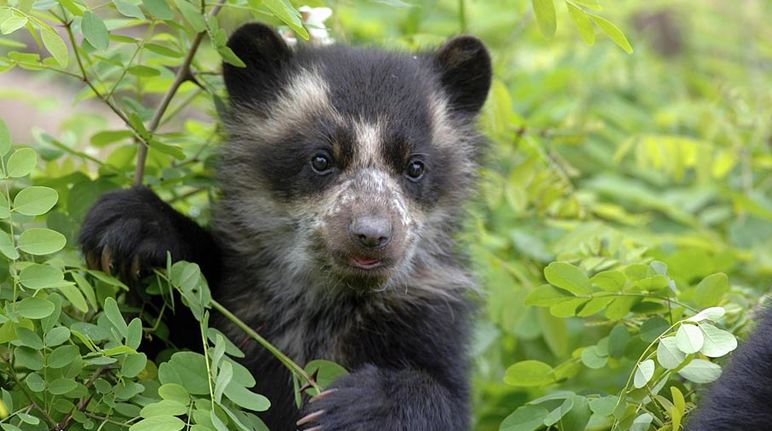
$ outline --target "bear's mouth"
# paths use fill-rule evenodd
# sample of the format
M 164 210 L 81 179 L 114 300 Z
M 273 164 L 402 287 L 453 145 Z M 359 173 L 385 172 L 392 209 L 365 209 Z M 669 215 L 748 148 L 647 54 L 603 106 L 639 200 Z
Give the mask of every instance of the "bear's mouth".
M 355 256 L 351 258 L 351 263 L 354 267 L 365 270 L 372 270 L 383 266 L 383 261 L 379 259 L 366 257 L 362 256 Z

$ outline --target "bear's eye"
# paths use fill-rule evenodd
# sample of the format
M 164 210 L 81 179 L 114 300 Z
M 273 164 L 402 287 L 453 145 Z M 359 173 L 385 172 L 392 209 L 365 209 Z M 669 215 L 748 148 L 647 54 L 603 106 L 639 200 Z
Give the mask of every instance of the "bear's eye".
M 329 156 L 324 153 L 316 153 L 311 159 L 311 165 L 314 171 L 319 174 L 326 174 L 332 167 L 332 163 Z
M 421 179 L 424 174 L 425 170 L 425 165 L 421 160 L 413 159 L 408 164 L 406 168 L 405 175 L 412 181 L 417 181 Z

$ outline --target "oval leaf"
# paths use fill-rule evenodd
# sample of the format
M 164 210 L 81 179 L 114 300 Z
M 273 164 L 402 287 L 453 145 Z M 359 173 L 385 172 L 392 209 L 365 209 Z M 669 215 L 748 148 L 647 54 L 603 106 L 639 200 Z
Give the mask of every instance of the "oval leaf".
M 32 148 L 20 148 L 13 153 L 9 158 L 7 164 L 7 172 L 10 177 L 22 177 L 30 174 L 37 164 L 37 154 Z
M 650 381 L 654 374 L 655 368 L 655 364 L 653 360 L 649 359 L 639 363 L 636 369 L 634 377 L 634 386 L 637 388 L 643 388 Z
M 587 295 L 591 293 L 590 284 L 590 280 L 581 269 L 573 265 L 563 262 L 553 262 L 544 269 L 544 276 L 549 283 L 555 286 L 570 292 L 576 295 Z
M 20 191 L 15 197 L 13 201 L 13 210 L 22 214 L 31 216 L 42 215 L 49 211 L 56 203 L 58 199 L 58 194 L 55 190 L 48 187 L 38 186 L 31 186 Z
M 45 228 L 32 228 L 23 232 L 20 236 L 18 242 L 20 250 L 33 255 L 45 255 L 57 252 L 65 246 L 66 242 L 65 236 L 53 230 Z
M 521 387 L 527 387 L 538 386 L 551 383 L 554 379 L 552 373 L 552 367 L 542 362 L 534 360 L 528 360 L 516 363 L 507 368 L 504 380 L 509 385 Z
M 676 334 L 676 343 L 679 349 L 686 354 L 690 354 L 698 352 L 702 348 L 704 341 L 704 337 L 702 332 L 698 326 L 690 324 L 682 324 Z

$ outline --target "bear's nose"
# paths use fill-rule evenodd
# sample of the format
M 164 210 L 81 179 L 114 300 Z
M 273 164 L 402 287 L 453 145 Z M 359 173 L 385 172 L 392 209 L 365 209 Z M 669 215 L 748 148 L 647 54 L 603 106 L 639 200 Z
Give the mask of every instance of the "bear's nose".
M 349 227 L 349 232 L 353 240 L 365 247 L 370 248 L 379 248 L 384 246 L 390 241 L 392 232 L 391 222 L 388 218 L 377 216 L 364 216 L 353 219 Z

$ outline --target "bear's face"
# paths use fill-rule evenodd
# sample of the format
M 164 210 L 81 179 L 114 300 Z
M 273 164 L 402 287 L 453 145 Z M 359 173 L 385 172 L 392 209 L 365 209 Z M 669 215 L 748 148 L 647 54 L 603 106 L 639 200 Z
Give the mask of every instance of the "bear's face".
M 446 238 L 474 176 L 481 137 L 473 129 L 473 119 L 483 103 L 490 84 L 490 61 L 486 50 L 476 38 L 464 37 L 453 39 L 436 53 L 415 55 L 339 47 L 305 49 L 292 53 L 269 28 L 255 24 L 242 27 L 230 38 L 229 45 L 248 67 L 223 66 L 232 107 L 228 125 L 230 140 L 225 149 L 220 171 L 226 217 L 237 218 L 245 236 L 270 237 L 280 262 L 296 272 L 318 271 L 354 285 L 381 286 L 396 273 L 411 268 L 419 242 L 428 242 L 424 247 L 444 247 L 440 238 Z

